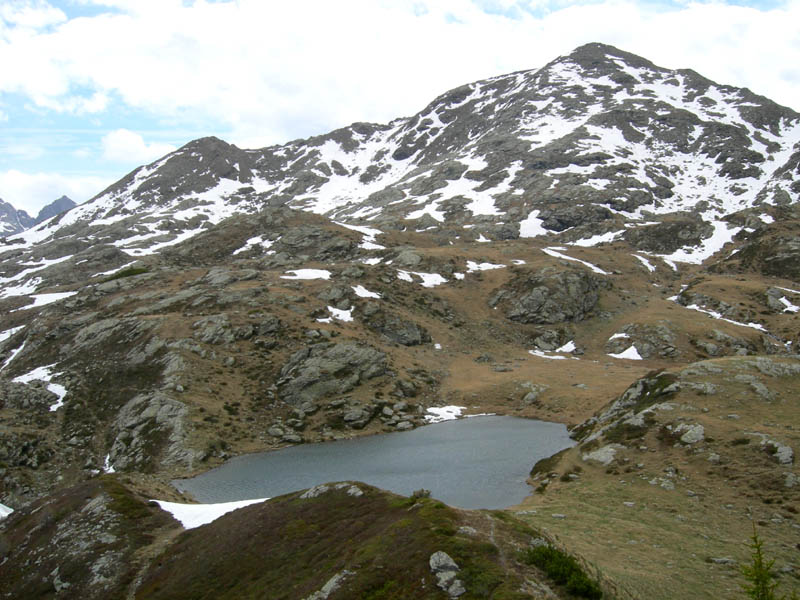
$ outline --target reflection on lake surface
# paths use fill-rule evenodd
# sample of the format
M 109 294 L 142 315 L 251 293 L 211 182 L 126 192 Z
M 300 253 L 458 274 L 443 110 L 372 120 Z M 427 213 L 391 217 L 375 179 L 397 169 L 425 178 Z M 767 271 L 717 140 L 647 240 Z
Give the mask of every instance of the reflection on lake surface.
M 173 482 L 179 490 L 188 492 L 201 502 L 211 503 L 276 496 L 331 481 L 356 480 L 405 495 L 421 488 L 431 490 L 433 496 L 453 506 L 464 508 L 503 508 L 518 503 L 531 492 L 525 480 L 535 462 L 573 445 L 564 425 L 505 416 L 487 416 L 445 422 L 408 431 L 319 444 L 300 445 L 276 451 L 236 457 L 217 468 L 193 478 Z

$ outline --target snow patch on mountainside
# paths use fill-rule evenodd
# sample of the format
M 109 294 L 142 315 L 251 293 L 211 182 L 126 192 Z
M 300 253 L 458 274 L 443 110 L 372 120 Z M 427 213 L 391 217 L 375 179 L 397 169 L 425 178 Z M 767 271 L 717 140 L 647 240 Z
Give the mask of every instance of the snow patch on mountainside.
M 731 242 L 736 234 L 741 231 L 741 227 L 731 227 L 726 223 L 722 221 L 716 221 L 712 223 L 714 230 L 713 234 L 708 238 L 703 240 L 699 246 L 691 246 L 682 248 L 669 255 L 663 255 L 662 258 L 672 261 L 699 264 L 712 256 L 722 249 L 725 245 Z
M 43 381 L 47 383 L 47 390 L 56 395 L 58 399 L 55 403 L 48 408 L 52 413 L 64 405 L 63 400 L 67 393 L 66 388 L 62 385 L 51 382 L 52 378 L 61 374 L 59 373 L 53 373 L 52 369 L 56 364 L 51 364 L 43 367 L 39 367 L 28 373 L 17 377 L 12 380 L 13 382 L 26 384 L 35 380 Z

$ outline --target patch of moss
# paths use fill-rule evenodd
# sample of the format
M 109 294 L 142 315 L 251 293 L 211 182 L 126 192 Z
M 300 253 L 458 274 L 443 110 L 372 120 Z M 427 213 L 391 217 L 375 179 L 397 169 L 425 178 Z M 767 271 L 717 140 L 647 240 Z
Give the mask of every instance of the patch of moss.
M 123 278 L 125 278 L 147 273 L 148 269 L 145 267 L 130 267 L 113 274 L 106 278 L 102 280 L 103 283 Z
M 111 498 L 110 508 L 115 512 L 130 521 L 134 522 L 151 516 L 151 511 L 144 502 L 134 497 L 131 492 L 124 487 L 117 479 L 114 475 L 104 475 L 99 478 L 102 484 L 104 490 Z
M 605 431 L 603 435 L 606 441 L 612 443 L 624 443 L 630 440 L 642 438 L 649 430 L 646 424 L 641 426 L 622 422 Z
M 677 375 L 660 371 L 654 371 L 646 375 L 641 381 L 643 385 L 643 390 L 632 410 L 637 413 L 654 404 L 661 401 L 664 396 L 670 396 L 675 393 L 674 390 L 668 390 L 670 386 L 678 381 Z

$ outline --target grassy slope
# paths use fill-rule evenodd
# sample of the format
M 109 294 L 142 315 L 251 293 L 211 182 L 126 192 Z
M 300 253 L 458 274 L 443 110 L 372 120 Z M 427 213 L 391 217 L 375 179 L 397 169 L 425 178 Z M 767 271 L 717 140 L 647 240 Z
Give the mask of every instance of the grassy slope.
M 658 599 L 685 598 L 742 598 L 738 565 L 749 560 L 748 540 L 754 520 L 766 545 L 766 554 L 776 559 L 776 569 L 789 568 L 780 578 L 782 591 L 800 590 L 797 567 L 800 496 L 796 487 L 787 488 L 784 481 L 795 465 L 780 465 L 760 444 L 756 431 L 795 448 L 800 447 L 800 433 L 795 426 L 800 408 L 796 393 L 800 386 L 800 376 L 760 377 L 775 397 L 768 401 L 753 394 L 747 382 L 735 380 L 738 375 L 760 375 L 747 359 L 729 358 L 705 362 L 720 372 L 691 378 L 718 385 L 718 392 L 706 396 L 687 390 L 656 400 L 669 402 L 673 410 L 658 411 L 642 436 L 619 440 L 627 447 L 618 452 L 615 461 L 606 467 L 581 460 L 582 453 L 611 441 L 607 439 L 566 451 L 556 465 L 544 470 L 557 473 L 556 477 L 539 476 L 551 480 L 544 493 L 534 494 L 518 507 L 527 523 L 545 529 L 620 584 L 635 597 Z M 687 446 L 664 434 L 664 424 L 703 424 L 706 440 Z M 717 564 L 713 559 L 732 559 L 732 564 Z M 662 488 L 663 481 L 670 481 L 675 489 Z M 789 364 L 798 364 L 794 359 L 774 359 Z M 563 475 L 572 472 L 578 476 L 571 480 Z M 564 519 L 553 518 L 553 514 L 567 515 Z

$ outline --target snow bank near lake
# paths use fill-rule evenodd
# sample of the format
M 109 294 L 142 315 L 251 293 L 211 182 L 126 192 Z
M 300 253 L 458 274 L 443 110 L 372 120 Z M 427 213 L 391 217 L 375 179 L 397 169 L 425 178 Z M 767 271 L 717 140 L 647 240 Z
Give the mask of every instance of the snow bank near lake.
M 429 407 L 426 412 L 430 414 L 424 416 L 426 423 L 437 423 L 449 420 L 456 420 L 462 416 L 462 412 L 467 407 L 450 405 L 452 406 L 436 407 Z
M 192 529 L 210 523 L 225 514 L 244 507 L 269 500 L 269 498 L 256 499 L 212 504 L 186 504 L 155 500 L 161 509 L 171 513 L 173 517 L 181 523 L 185 529 Z

